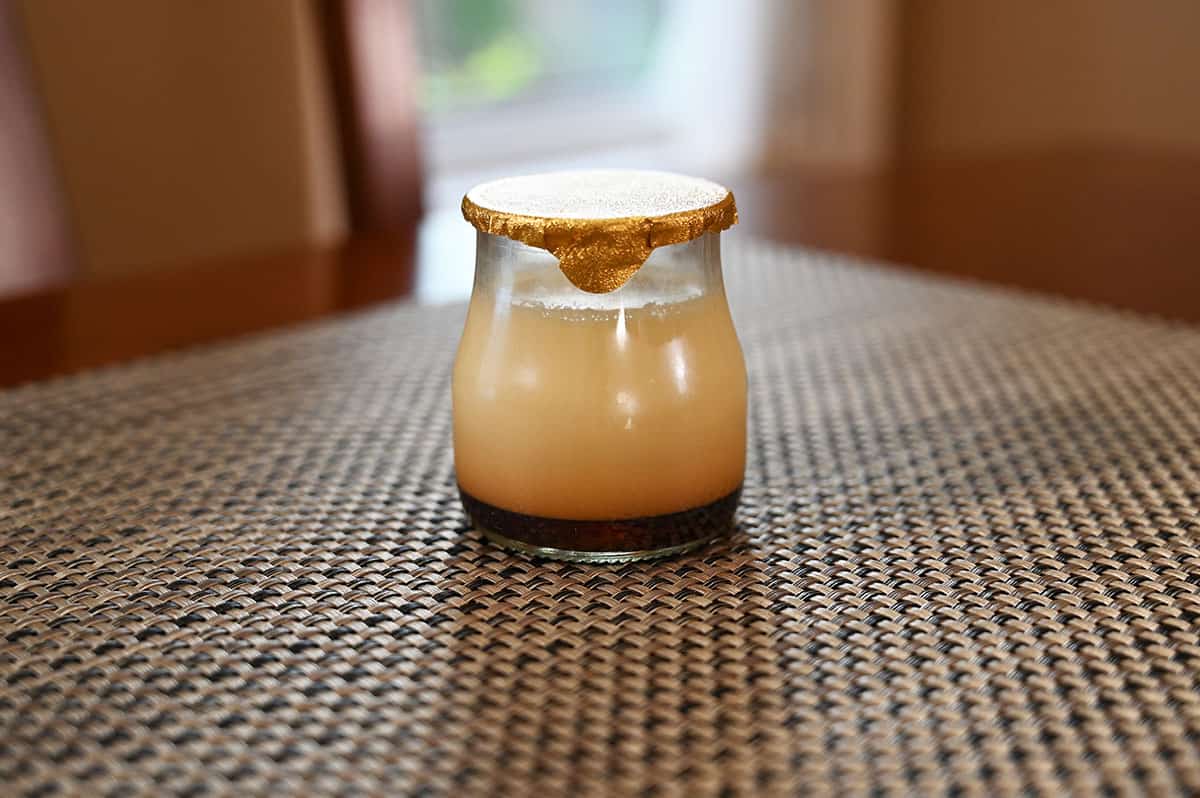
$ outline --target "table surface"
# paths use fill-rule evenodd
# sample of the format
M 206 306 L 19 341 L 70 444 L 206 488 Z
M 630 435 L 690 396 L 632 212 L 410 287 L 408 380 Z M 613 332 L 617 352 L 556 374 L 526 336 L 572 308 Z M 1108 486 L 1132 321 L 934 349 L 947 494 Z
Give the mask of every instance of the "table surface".
M 732 181 L 743 220 L 728 236 L 761 238 L 851 253 L 1200 322 L 1200 226 L 1194 223 L 1200 204 L 1200 157 L 1144 150 L 1067 148 L 907 165 L 860 175 L 841 171 L 777 173 Z M 473 234 L 454 209 L 432 215 L 416 229 L 385 238 L 357 238 L 337 247 L 228 259 L 171 270 L 76 282 L 0 302 L 0 355 L 0 387 L 339 313 L 407 295 L 434 301 L 461 298 L 469 288 Z
M 345 318 L 0 393 L 0 775 L 14 794 L 313 793 L 447 795 L 1198 794 L 1200 773 L 1200 333 L 1188 326 L 732 239 L 726 253 L 728 286 L 751 377 L 749 459 L 736 533 L 699 553 L 657 563 L 602 567 L 529 561 L 497 551 L 469 529 L 456 498 L 450 440 L 449 374 L 463 308 L 392 304 Z

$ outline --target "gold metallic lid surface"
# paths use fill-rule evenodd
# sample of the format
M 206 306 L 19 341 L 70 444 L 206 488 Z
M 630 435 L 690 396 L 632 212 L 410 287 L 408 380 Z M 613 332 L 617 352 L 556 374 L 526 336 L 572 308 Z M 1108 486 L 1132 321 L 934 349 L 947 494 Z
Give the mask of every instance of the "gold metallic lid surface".
M 728 189 L 708 180 L 663 172 L 627 170 L 592 170 L 548 173 L 500 179 L 477 186 L 468 192 L 462 203 L 463 216 L 480 231 L 506 237 L 553 253 L 566 277 L 578 288 L 593 293 L 614 291 L 630 279 L 656 247 L 690 241 L 708 232 L 726 230 L 738 221 L 734 197 Z

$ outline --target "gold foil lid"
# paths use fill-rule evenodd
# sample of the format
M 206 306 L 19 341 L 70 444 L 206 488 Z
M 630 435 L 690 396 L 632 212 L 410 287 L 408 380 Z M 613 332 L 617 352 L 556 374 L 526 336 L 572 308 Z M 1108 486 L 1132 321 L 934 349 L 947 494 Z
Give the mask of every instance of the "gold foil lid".
M 638 270 L 655 247 L 690 241 L 708 232 L 725 230 L 738 221 L 733 193 L 712 181 L 664 172 L 621 170 L 591 170 L 549 173 L 501 179 L 476 186 L 467 193 L 462 204 L 463 216 L 480 231 L 509 238 L 553 253 L 565 275 L 576 287 L 591 293 L 606 293 L 621 287 Z

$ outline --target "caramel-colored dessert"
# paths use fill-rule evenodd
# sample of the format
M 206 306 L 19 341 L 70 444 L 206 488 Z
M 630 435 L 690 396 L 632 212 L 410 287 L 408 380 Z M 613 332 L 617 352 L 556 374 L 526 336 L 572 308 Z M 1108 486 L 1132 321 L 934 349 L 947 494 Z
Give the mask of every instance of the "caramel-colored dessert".
M 688 525 L 709 520 L 727 529 L 745 469 L 746 373 L 723 292 L 690 297 L 662 297 L 638 307 L 588 309 L 572 306 L 570 294 L 507 305 L 487 298 L 472 302 L 454 373 L 454 438 L 457 478 L 469 511 L 486 529 L 489 511 L 494 526 L 509 522 L 537 528 L 536 520 L 575 522 L 626 521 L 623 527 L 635 548 L 659 548 L 646 519 L 717 508 L 671 519 L 664 526 L 672 535 L 697 536 Z M 539 545 L 590 550 L 606 547 L 586 536 L 604 533 L 600 527 L 543 524 Z

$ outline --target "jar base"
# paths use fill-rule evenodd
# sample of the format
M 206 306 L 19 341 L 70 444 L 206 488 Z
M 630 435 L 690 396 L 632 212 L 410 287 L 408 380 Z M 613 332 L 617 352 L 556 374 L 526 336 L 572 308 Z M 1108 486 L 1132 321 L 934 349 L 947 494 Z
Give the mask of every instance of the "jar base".
M 729 494 L 703 506 L 669 514 L 618 520 L 571 520 L 540 517 L 505 510 L 477 499 L 460 487 L 460 494 L 465 510 L 476 528 L 488 539 L 504 548 L 528 556 L 575 562 L 606 564 L 656 559 L 689 552 L 729 533 L 733 528 L 734 515 L 741 491 L 741 486 Z

